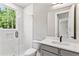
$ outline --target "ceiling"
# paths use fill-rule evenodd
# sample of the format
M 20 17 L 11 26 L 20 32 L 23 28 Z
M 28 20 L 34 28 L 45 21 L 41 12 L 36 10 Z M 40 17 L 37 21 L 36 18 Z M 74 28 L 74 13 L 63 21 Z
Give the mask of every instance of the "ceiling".
M 33 3 L 13 3 L 16 5 L 23 8 L 28 6 L 29 5 Z M 55 4 L 49 3 L 44 5 L 52 5 L 50 6 L 55 5 L 57 4 Z
M 23 8 L 29 5 L 30 4 L 32 3 L 13 3 L 16 5 Z

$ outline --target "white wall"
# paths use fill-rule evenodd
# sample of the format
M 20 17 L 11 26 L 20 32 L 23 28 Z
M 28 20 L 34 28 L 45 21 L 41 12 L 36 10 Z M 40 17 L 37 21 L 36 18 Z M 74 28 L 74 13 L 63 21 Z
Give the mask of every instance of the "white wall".
M 18 52 L 20 48 L 20 45 L 21 41 L 19 40 L 22 40 L 22 35 L 21 35 L 23 30 L 22 27 L 23 27 L 21 21 L 22 23 L 22 9 L 21 8 L 16 6 L 17 5 L 11 4 L 5 4 L 5 5 L 10 7 L 14 9 L 15 10 L 17 15 L 15 16 L 17 16 L 16 19 L 17 25 L 16 23 L 17 29 L 16 30 L 0 30 L 0 55 L 18 55 Z M 19 39 L 15 38 L 15 31 L 17 30 L 19 33 L 19 38 L 17 38 Z M 19 20 L 19 21 L 18 22 L 18 20 Z
M 47 21 L 48 11 L 50 4 L 46 3 L 48 4 L 44 3 L 39 3 L 37 4 L 32 4 L 34 5 L 34 9 L 33 22 L 33 39 L 36 40 L 43 40 L 47 35 Z
M 49 11 L 48 14 L 48 36 L 53 36 L 54 38 L 55 34 L 55 16 L 53 11 Z
M 23 16 L 24 14 L 24 25 L 23 23 L 24 29 L 24 35 L 23 44 L 23 48 L 22 52 L 23 50 L 22 54 L 28 49 L 32 47 L 32 42 L 33 36 L 32 38 L 33 30 L 33 4 L 30 5 L 25 8 L 24 8 L 23 12 L 24 10 L 23 14 L 24 12 Z

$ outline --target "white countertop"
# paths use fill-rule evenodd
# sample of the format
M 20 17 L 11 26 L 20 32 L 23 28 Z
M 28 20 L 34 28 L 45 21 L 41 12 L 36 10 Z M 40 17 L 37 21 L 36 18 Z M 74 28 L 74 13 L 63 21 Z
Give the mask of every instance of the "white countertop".
M 54 37 L 47 37 L 47 38 L 41 41 L 34 40 L 33 42 L 37 42 L 38 43 L 47 45 L 59 48 L 71 51 L 79 53 L 79 43 L 75 43 L 69 42 L 65 41 L 67 42 L 60 42 L 62 43 L 59 42 L 58 41 L 58 38 Z M 58 42 L 58 43 L 53 43 L 53 41 L 56 42 Z

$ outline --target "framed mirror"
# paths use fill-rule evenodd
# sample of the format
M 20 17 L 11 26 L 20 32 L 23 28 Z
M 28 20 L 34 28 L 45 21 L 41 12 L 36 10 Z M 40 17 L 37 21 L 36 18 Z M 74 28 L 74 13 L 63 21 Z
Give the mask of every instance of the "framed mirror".
M 71 5 L 69 9 L 65 10 L 62 11 L 62 10 L 58 12 L 55 13 L 55 29 L 56 29 L 55 33 L 56 37 L 58 37 L 62 36 L 66 38 L 72 38 L 76 39 L 76 22 L 75 24 L 76 20 L 75 17 L 76 19 L 75 14 L 75 5 Z

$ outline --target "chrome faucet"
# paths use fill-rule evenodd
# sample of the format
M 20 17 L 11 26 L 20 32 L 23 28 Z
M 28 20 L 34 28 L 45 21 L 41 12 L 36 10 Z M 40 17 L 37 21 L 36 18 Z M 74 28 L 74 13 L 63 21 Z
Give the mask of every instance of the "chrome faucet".
M 62 42 L 62 36 L 60 36 L 60 42 Z

